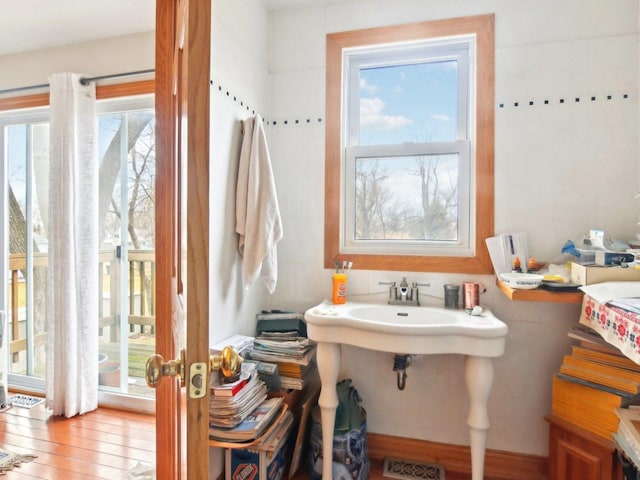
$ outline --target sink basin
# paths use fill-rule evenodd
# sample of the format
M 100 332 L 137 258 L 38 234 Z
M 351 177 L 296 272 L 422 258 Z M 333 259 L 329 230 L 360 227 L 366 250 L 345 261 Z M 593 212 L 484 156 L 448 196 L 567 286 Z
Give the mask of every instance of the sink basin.
M 345 344 L 375 350 L 403 354 L 465 354 L 465 376 L 470 402 L 468 420 L 470 439 L 472 480 L 482 480 L 484 473 L 484 458 L 489 421 L 487 403 L 493 380 L 493 360 L 504 353 L 507 326 L 486 309 L 480 316 L 472 316 L 461 310 L 448 310 L 443 308 L 361 303 L 349 301 L 341 306 L 325 302 L 305 311 L 308 338 L 318 342 L 317 361 L 321 384 L 321 391 L 318 402 L 321 410 L 323 432 L 333 432 L 338 401 L 336 382 L 340 371 L 341 345 Z M 322 480 L 332 480 L 333 435 L 324 435 L 322 442 L 323 457 Z
M 399 325 L 407 325 L 419 327 L 424 326 L 449 325 L 456 323 L 458 321 L 456 317 L 448 312 L 432 308 L 406 307 L 386 305 L 382 306 L 376 305 L 365 306 L 364 304 L 359 306 L 355 306 L 348 310 L 348 315 L 359 321 L 366 322 L 370 322 L 380 326 L 386 325 L 392 327 Z
M 396 353 L 422 354 L 437 353 L 454 353 L 492 357 L 501 356 L 504 352 L 505 338 L 508 331 L 507 326 L 486 309 L 480 316 L 472 316 L 461 310 L 453 310 L 435 307 L 394 305 L 350 302 L 338 306 L 326 301 L 308 310 L 305 314 L 309 338 L 318 341 L 335 342 L 338 338 L 342 344 L 348 344 L 365 348 Z

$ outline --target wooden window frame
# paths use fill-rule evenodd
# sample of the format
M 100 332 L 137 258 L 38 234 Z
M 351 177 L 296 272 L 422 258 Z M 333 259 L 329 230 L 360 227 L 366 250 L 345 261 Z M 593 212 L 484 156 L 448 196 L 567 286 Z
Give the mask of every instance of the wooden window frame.
M 130 96 L 150 94 L 155 94 L 155 80 L 141 80 L 143 81 L 130 82 L 106 85 L 96 85 L 96 100 L 102 100 Z M 0 98 L 0 111 L 6 111 L 49 106 L 49 92 L 38 94 Z
M 358 269 L 442 272 L 480 274 L 489 274 L 493 271 L 485 239 L 494 235 L 494 145 L 495 43 L 494 38 L 495 16 L 491 14 L 351 31 L 327 34 L 326 109 L 325 165 L 325 227 L 324 268 L 333 268 L 336 261 L 341 265 L 343 260 L 352 261 Z M 378 44 L 393 43 L 422 39 L 455 36 L 453 35 L 476 35 L 476 76 L 475 81 L 476 95 L 475 116 L 472 122 L 476 129 L 474 150 L 475 158 L 475 226 L 472 226 L 475 250 L 475 256 L 442 256 L 382 254 L 347 254 L 340 251 L 340 223 L 343 215 L 341 201 L 343 153 L 342 130 L 342 49 Z

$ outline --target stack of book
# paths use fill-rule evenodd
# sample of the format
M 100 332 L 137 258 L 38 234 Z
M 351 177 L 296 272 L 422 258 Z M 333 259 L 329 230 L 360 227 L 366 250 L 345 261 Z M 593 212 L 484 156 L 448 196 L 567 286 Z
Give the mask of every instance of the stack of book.
M 281 384 L 283 389 L 298 390 L 303 390 L 309 381 L 309 380 L 317 371 L 315 363 L 311 362 L 305 365 L 291 362 L 276 362 L 280 376 Z
M 255 363 L 242 363 L 242 371 L 240 375 L 240 379 L 232 383 L 223 383 L 215 371 L 212 375 L 210 390 L 210 406 L 209 415 L 210 435 L 213 428 L 217 430 L 216 436 L 222 436 L 225 431 L 233 428 L 240 424 L 251 415 L 254 410 L 266 399 L 267 391 L 265 384 L 259 377 Z
M 609 439 L 618 429 L 619 419 L 614 409 L 640 404 L 640 366 L 614 349 L 594 344 L 587 336 L 579 345 L 573 345 L 571 355 L 565 356 L 559 371 L 554 377 L 552 387 L 552 414 L 598 435 Z
M 640 409 L 632 406 L 626 409 L 616 409 L 616 413 L 620 420 L 617 432 L 612 435 L 618 447 L 624 454 L 629 463 L 633 464 L 636 473 L 640 464 Z M 637 478 L 630 475 L 624 478 Z
M 246 442 L 256 439 L 262 435 L 273 422 L 277 415 L 283 402 L 283 397 L 275 397 L 273 398 L 264 399 L 240 422 L 232 427 L 220 427 L 210 424 L 209 431 L 209 439 L 227 442 Z
M 294 332 L 264 332 L 256 338 L 251 353 L 251 357 L 256 360 L 273 363 L 277 365 L 281 384 L 283 389 L 302 390 L 316 370 L 314 359 L 315 359 L 316 346 L 314 342 L 305 337 L 300 337 Z
M 603 337 L 591 328 L 585 325 L 579 323 L 574 325 L 573 325 L 568 333 L 568 336 L 573 339 L 578 341 L 578 345 L 591 350 L 599 351 L 621 357 L 625 355 L 621 352 L 618 348 L 604 340 Z
M 271 312 L 264 312 L 258 315 L 257 335 L 254 340 L 250 358 L 263 362 L 273 363 L 277 366 L 282 389 L 302 390 L 314 376 L 317 371 L 315 363 L 316 344 L 306 336 L 306 327 L 301 313 Z

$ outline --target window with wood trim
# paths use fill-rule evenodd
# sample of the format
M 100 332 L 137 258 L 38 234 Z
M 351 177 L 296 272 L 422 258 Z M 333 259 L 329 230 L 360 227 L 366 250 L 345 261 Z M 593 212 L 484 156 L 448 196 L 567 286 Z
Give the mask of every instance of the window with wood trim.
M 329 34 L 327 38 L 327 106 L 325 216 L 325 268 L 347 257 L 362 269 L 480 273 L 491 273 L 491 264 L 483 239 L 493 235 L 493 190 L 494 16 L 488 15 Z

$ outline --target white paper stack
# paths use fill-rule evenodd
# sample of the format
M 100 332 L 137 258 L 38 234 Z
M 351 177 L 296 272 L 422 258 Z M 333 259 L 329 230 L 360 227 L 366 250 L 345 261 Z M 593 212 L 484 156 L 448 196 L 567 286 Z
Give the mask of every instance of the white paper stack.
M 215 344 L 210 346 L 210 354 L 220 354 L 226 346 L 230 346 L 234 347 L 239 354 L 244 358 L 245 354 L 247 354 L 251 349 L 253 347 L 254 337 L 237 334 L 231 337 L 221 341 Z
M 522 232 L 516 233 L 507 233 L 488 238 L 485 240 L 496 275 L 500 278 L 500 274 L 512 271 L 513 263 L 516 257 L 520 260 L 520 264 L 525 272 L 529 256 L 527 238 L 526 233 Z

